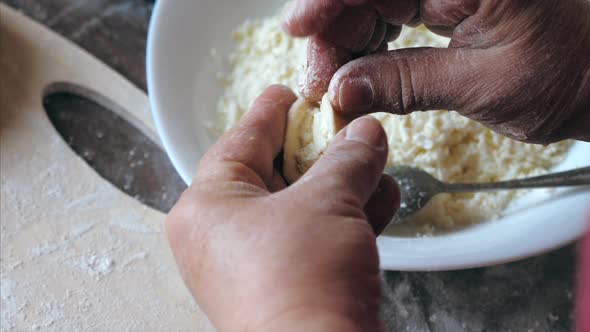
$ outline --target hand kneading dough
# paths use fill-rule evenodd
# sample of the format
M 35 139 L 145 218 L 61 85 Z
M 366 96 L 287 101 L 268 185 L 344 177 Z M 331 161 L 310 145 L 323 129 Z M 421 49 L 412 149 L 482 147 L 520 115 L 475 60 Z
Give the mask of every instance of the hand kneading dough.
M 345 126 L 345 121 L 336 115 L 328 99 L 327 94 L 323 98 L 320 106 L 308 102 L 302 98 L 295 102 L 289 111 L 286 138 L 284 148 L 284 167 L 283 172 L 286 179 L 289 183 L 294 183 L 321 157 L 335 135 L 340 130 Z
M 538 175 L 545 173 L 564 158 L 571 144 L 567 141 L 545 147 L 513 141 L 489 130 L 480 124 L 449 111 L 428 111 L 402 115 L 376 113 L 371 115 L 381 122 L 388 137 L 389 152 L 388 165 L 406 165 L 422 168 L 444 182 L 486 182 Z M 226 87 L 219 103 L 219 124 L 213 128 L 221 133 L 235 126 L 243 115 L 267 86 L 278 83 L 287 85 L 294 91 L 298 90 L 298 75 L 305 66 L 307 58 L 307 40 L 291 37 L 282 30 L 280 16 L 259 20 L 247 21 L 237 29 L 234 36 L 235 48 L 229 57 L 231 71 L 221 78 Z M 290 112 L 285 152 L 284 175 L 291 184 L 308 170 L 315 161 L 320 158 L 340 127 L 335 116 L 328 103 L 324 102 L 322 107 L 298 101 Z M 496 218 L 520 192 L 503 191 L 492 193 L 438 195 L 415 219 L 413 224 L 420 226 L 419 234 L 430 234 L 435 229 L 449 229 Z M 400 36 L 388 46 L 391 50 L 412 47 L 447 47 L 450 39 L 430 33 L 424 25 L 416 28 L 404 27 Z

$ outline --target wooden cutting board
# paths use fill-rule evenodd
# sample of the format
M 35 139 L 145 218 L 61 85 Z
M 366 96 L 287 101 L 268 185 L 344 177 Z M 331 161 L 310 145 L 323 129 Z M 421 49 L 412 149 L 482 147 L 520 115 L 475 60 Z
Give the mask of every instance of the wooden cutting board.
M 212 331 L 210 324 L 194 303 L 178 274 L 163 231 L 164 215 L 135 201 L 103 179 L 69 148 L 51 124 L 43 108 L 42 98 L 50 92 L 63 91 L 79 93 L 115 111 L 150 137 L 157 139 L 148 109 L 148 97 L 121 76 L 66 40 L 0 3 L 0 166 L 1 202 L 0 223 L 1 331 Z

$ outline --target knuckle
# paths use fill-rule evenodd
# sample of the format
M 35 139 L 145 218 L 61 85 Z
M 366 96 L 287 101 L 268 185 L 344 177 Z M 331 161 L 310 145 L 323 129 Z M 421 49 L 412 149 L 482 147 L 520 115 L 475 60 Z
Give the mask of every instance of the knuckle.
M 399 94 L 396 105 L 392 108 L 401 114 L 409 114 L 416 104 L 417 104 L 415 91 L 413 83 L 414 82 L 410 65 L 407 59 L 400 57 L 393 62 L 390 68 L 390 79 L 387 87 L 389 91 L 388 96 L 389 97 Z M 394 98 L 385 98 L 389 100 Z
M 467 17 L 473 15 L 479 7 L 480 0 L 453 0 L 443 1 L 427 0 L 423 1 L 421 14 L 425 22 L 429 24 L 445 26 L 455 26 L 463 21 Z
M 373 105 L 376 111 L 385 111 L 397 114 L 406 114 L 415 108 L 418 103 L 415 87 L 415 81 L 412 60 L 421 58 L 415 56 L 415 50 L 405 50 L 401 51 L 375 54 L 358 59 L 349 63 L 338 72 L 335 77 L 336 81 L 334 86 L 338 86 L 346 79 L 354 77 L 365 77 L 369 79 L 373 85 L 374 91 L 374 97 Z
M 357 218 L 366 220 L 366 216 L 360 207 L 361 206 L 361 202 L 357 195 L 347 192 L 340 192 L 329 199 L 321 200 L 315 200 L 311 202 L 314 212 L 319 215 L 330 216 L 344 216 L 352 218 Z
M 248 166 L 241 162 L 231 161 L 223 162 L 223 166 L 219 167 L 216 171 L 218 175 L 223 178 L 224 182 L 245 183 L 258 185 L 263 187 L 265 186 L 264 182 L 258 174 Z

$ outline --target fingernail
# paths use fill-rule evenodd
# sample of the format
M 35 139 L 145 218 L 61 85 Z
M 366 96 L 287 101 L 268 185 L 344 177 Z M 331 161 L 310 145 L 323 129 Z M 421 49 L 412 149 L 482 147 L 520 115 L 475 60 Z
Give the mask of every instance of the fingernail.
M 371 80 L 365 77 L 358 78 L 349 78 L 340 83 L 338 100 L 341 111 L 350 112 L 358 113 L 370 111 L 374 102 L 374 89 Z
M 351 141 L 359 142 L 377 149 L 384 149 L 387 145 L 385 134 L 379 121 L 369 116 L 365 116 L 354 121 L 348 126 L 346 134 L 346 140 Z

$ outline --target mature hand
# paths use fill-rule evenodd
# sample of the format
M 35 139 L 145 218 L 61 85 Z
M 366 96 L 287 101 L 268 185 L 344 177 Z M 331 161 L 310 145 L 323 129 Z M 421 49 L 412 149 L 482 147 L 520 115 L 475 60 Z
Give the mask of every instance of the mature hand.
M 237 127 L 226 134 L 203 158 L 193 183 L 174 208 L 166 222 L 168 238 L 185 281 L 200 305 L 220 331 L 379 331 L 382 327 L 378 317 L 380 302 L 380 276 L 375 234 L 380 233 L 392 217 L 399 202 L 399 191 L 391 178 L 382 175 L 387 155 L 387 144 L 385 134 L 377 121 L 370 118 L 358 119 L 336 137 L 326 153 L 300 181 L 288 188 L 280 175 L 273 169 L 273 161 L 282 149 L 288 109 L 295 100 L 295 96 L 287 87 L 273 86 L 264 92 Z
M 568 138 L 590 140 L 590 0 L 551 0 L 537 1 L 515 0 L 298 0 L 286 9 L 284 28 L 294 36 L 313 36 L 309 49 L 307 73 L 301 91 L 307 98 L 316 100 L 328 90 L 333 105 L 337 110 L 351 115 L 379 111 L 406 114 L 417 110 L 452 109 L 514 139 L 536 143 L 548 143 Z M 423 23 L 433 31 L 453 38 L 449 49 L 423 48 L 384 52 L 350 60 L 382 48 L 382 43 L 396 36 L 394 25 Z

